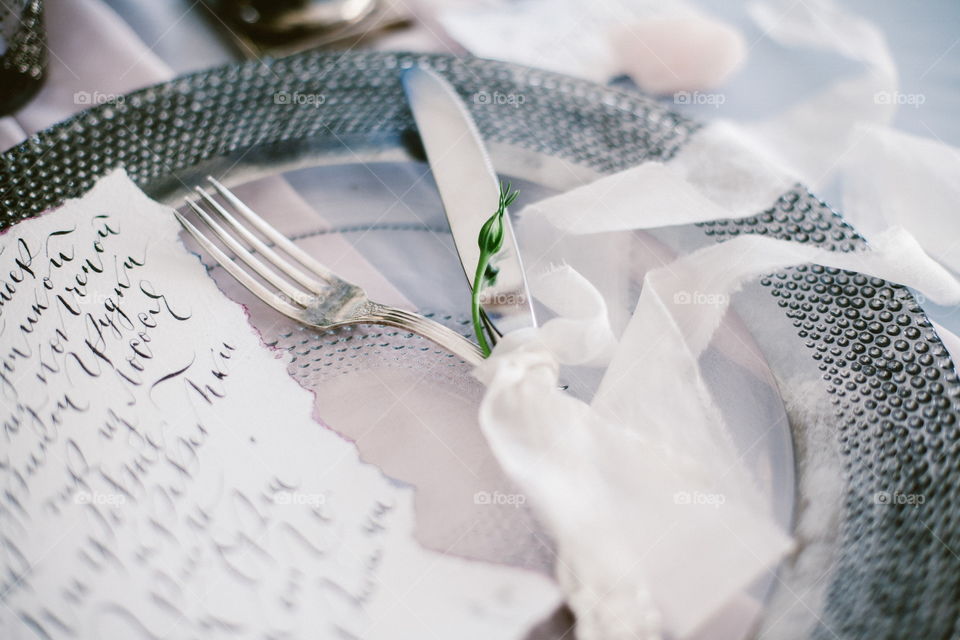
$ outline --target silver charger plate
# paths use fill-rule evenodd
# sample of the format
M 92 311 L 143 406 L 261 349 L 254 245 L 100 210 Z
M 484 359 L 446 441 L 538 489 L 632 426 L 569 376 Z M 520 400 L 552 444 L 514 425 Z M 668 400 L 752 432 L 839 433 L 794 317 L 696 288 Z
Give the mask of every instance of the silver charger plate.
M 435 55 L 372 53 L 311 53 L 269 62 L 232 65 L 194 74 L 128 95 L 122 103 L 103 104 L 38 134 L 0 157 L 0 206 L 5 227 L 83 193 L 108 170 L 121 165 L 152 197 L 174 203 L 210 172 L 236 182 L 298 168 L 356 163 L 399 163 L 422 159 L 398 78 L 400 68 L 426 63 L 447 77 L 468 103 L 501 174 L 517 177 L 548 192 L 565 189 L 648 160 L 669 160 L 697 130 L 699 126 L 646 97 L 546 72 L 493 61 Z M 813 371 L 831 403 L 832 416 L 814 435 L 803 420 L 790 423 L 797 454 L 795 521 L 802 523 L 817 511 L 816 472 L 821 468 L 837 466 L 840 498 L 834 521 L 822 539 L 800 530 L 798 554 L 773 581 L 772 606 L 758 626 L 776 636 L 776 622 L 795 606 L 809 609 L 807 636 L 829 638 L 947 637 L 957 633 L 960 614 L 960 520 L 960 385 L 952 362 L 922 309 L 904 287 L 856 274 L 807 265 L 772 274 L 744 292 L 735 304 L 781 383 Z M 849 252 L 865 241 L 835 212 L 799 185 L 751 217 L 670 230 L 663 241 L 684 250 L 744 233 L 759 233 Z M 295 94 L 324 96 L 319 108 L 289 109 L 283 103 Z M 794 580 L 805 569 L 817 574 L 804 585 L 823 594 L 812 608 Z M 923 505 L 899 503 L 895 496 L 923 495 Z M 523 109 L 510 107 L 509 96 L 523 96 Z

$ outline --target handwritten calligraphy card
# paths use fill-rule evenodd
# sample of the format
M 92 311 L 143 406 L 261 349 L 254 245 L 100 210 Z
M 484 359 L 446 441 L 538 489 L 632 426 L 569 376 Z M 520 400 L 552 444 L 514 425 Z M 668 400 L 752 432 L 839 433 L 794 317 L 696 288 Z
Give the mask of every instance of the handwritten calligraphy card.
M 352 445 L 312 419 L 312 398 L 286 375 L 284 363 L 263 346 L 239 307 L 222 296 L 195 256 L 183 249 L 171 211 L 146 197 L 121 171 L 103 178 L 87 195 L 37 219 L 20 223 L 0 238 L 0 409 L 2 416 L 0 515 L 0 637 L 15 638 L 518 638 L 557 605 L 556 589 L 544 577 L 515 569 L 461 560 L 424 550 L 413 541 L 412 493 L 361 461 Z

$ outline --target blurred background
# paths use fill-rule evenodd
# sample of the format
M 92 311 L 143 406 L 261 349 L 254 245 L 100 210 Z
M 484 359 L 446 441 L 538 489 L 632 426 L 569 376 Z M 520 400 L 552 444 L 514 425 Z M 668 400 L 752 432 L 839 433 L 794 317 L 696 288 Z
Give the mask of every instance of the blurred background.
M 900 91 L 906 95 L 923 95 L 923 104 L 899 109 L 893 125 L 900 130 L 926 137 L 933 135 L 952 145 L 960 145 L 960 120 L 952 116 L 960 111 L 960 4 L 954 0 L 926 0 L 920 3 L 903 0 L 839 0 L 838 5 L 872 21 L 884 34 L 899 73 Z M 772 115 L 838 78 L 857 74 L 859 65 L 834 53 L 791 49 L 772 40 L 748 15 L 749 2 L 738 0 L 694 0 L 693 7 L 740 30 L 747 45 L 744 64 L 722 84 L 723 103 L 678 104 L 676 108 L 704 119 L 725 118 L 751 120 Z M 271 55 L 271 45 L 250 45 L 258 32 L 255 26 L 245 30 L 241 15 L 254 6 L 272 7 L 276 14 L 284 6 L 297 7 L 290 14 L 303 17 L 302 1 L 206 0 L 84 0 L 105 2 L 133 28 L 156 54 L 178 74 L 257 55 Z M 522 22 L 531 5 L 544 5 L 553 13 L 566 11 L 591 13 L 598 23 L 604 14 L 616 16 L 622 3 L 603 0 L 592 2 L 569 2 L 562 0 L 408 0 L 390 3 L 391 30 L 363 38 L 354 32 L 326 45 L 341 48 L 399 49 L 462 53 L 469 50 L 475 39 L 499 40 L 498 34 L 484 34 L 485 21 L 476 21 L 470 42 L 460 42 L 444 28 L 444 22 L 457 12 L 483 9 L 483 15 L 499 13 L 529 35 L 538 30 L 557 26 Z M 296 48 L 292 28 L 287 38 L 275 33 L 271 39 L 261 28 L 263 39 L 282 53 Z M 587 37 L 581 20 L 575 33 L 558 34 L 556 49 L 567 49 L 573 40 Z M 665 11 L 673 2 L 624 2 L 649 12 Z M 362 24 L 360 33 L 388 25 L 375 22 Z M 378 4 L 374 0 L 339 4 L 357 5 Z M 299 40 L 303 47 L 316 44 L 309 37 Z M 513 57 L 509 46 L 504 47 L 502 58 Z M 325 5 L 337 4 L 325 0 L 306 4 Z M 545 61 L 558 51 L 543 52 Z

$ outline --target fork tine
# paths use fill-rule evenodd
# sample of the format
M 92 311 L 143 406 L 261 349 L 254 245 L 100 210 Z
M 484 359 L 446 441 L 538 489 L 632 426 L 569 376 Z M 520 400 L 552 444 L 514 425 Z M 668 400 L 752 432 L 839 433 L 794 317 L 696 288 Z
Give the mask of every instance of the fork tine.
M 201 187 L 194 188 L 205 203 L 216 211 L 228 226 L 232 230 L 238 234 L 271 264 L 282 271 L 297 283 L 318 295 L 322 295 L 325 289 L 313 278 L 291 264 L 289 260 L 285 259 L 267 245 L 240 222 L 205 190 Z
M 309 294 L 295 287 L 283 279 L 273 270 L 252 254 L 249 249 L 241 244 L 222 227 L 201 207 L 194 202 L 187 200 L 188 205 L 214 232 L 227 247 L 234 252 L 236 259 L 242 262 L 284 294 L 291 300 L 305 307 L 301 300 Z
M 231 191 L 209 175 L 208 180 L 222 197 L 226 200 L 252 225 L 261 233 L 268 238 L 278 247 L 305 267 L 309 269 L 318 276 L 332 283 L 345 282 L 326 268 L 265 221 Z
M 218 262 L 222 267 L 262 301 L 280 313 L 295 320 L 300 320 L 300 314 L 297 308 L 284 301 L 279 299 L 277 295 L 269 290 L 235 263 L 218 247 L 205 236 L 188 220 L 176 210 L 174 213 L 177 219 L 186 230 L 208 254 Z

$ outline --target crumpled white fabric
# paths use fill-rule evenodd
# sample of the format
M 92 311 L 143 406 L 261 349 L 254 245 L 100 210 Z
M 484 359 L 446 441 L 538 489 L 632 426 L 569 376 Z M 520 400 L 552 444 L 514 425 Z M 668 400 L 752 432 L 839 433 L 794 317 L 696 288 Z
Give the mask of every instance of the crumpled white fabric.
M 843 196 L 844 216 L 869 239 L 891 226 L 899 225 L 909 230 L 931 255 L 956 273 L 960 273 L 960 149 L 932 140 L 873 125 L 862 124 L 854 131 L 857 142 L 846 155 L 843 171 Z
M 627 229 L 681 225 L 723 217 L 730 213 L 697 189 L 691 189 L 689 171 L 678 171 L 678 165 L 672 163 L 668 166 L 658 162 L 646 162 L 636 166 L 601 178 L 577 189 L 533 203 L 525 207 L 521 216 L 525 224 L 547 217 L 549 226 L 564 234 L 594 234 Z M 539 230 L 531 236 L 539 237 Z
M 576 189 L 527 205 L 518 215 L 518 237 L 522 237 L 525 263 L 533 270 L 561 263 L 569 264 L 593 283 L 606 301 L 614 334 L 620 334 L 629 319 L 626 310 L 633 306 L 636 297 L 628 298 L 638 265 L 658 252 L 654 240 L 649 237 L 642 242 L 645 255 L 632 255 L 633 243 L 626 231 L 667 227 L 740 216 L 763 210 L 796 183 L 785 169 L 744 142 L 736 127 L 723 123 L 716 123 L 698 132 L 669 163 L 647 162 L 602 178 Z
M 730 296 L 748 279 L 789 265 L 812 262 L 908 284 L 940 303 L 960 302 L 960 285 L 945 269 L 927 257 L 909 234 L 898 228 L 876 239 L 872 250 L 859 253 L 838 253 L 760 236 L 745 236 L 702 249 L 647 274 L 638 304 L 591 404 L 569 396 L 559 386 L 560 365 L 603 361 L 615 343 L 608 326 L 603 298 L 588 281 L 568 266 L 553 269 L 533 281 L 534 295 L 562 316 L 541 326 L 507 335 L 476 373 L 488 387 L 479 412 L 482 429 L 503 468 L 520 486 L 558 543 L 558 579 L 577 618 L 577 634 L 584 639 L 687 637 L 789 551 L 791 540 L 773 521 L 753 482 L 739 466 L 722 420 L 701 377 L 697 360 L 722 318 Z M 682 291 L 710 292 L 716 304 L 691 305 L 673 296 Z
M 786 46 L 800 46 L 835 52 L 865 65 L 865 72 L 855 78 L 838 81 L 819 94 L 764 122 L 741 126 L 740 142 L 751 138 L 758 149 L 814 189 L 840 178 L 844 216 L 869 240 L 893 226 L 903 226 L 915 236 L 926 252 L 960 275 L 960 217 L 955 214 L 960 191 L 960 150 L 941 141 L 909 135 L 889 127 L 900 104 L 924 96 L 900 94 L 897 69 L 881 31 L 868 20 L 843 10 L 832 0 L 794 3 L 787 0 L 762 0 L 750 5 L 751 15 L 768 36 Z M 938 335 L 947 343 L 956 344 L 960 339 L 944 327 L 937 326 Z M 680 154 L 692 157 L 703 151 L 696 138 Z M 708 125 L 707 130 L 718 127 L 719 122 Z
M 797 3 L 786 0 L 756 0 L 749 8 L 752 17 L 769 37 L 785 46 L 810 48 L 836 53 L 864 65 L 864 72 L 854 78 L 839 80 L 817 95 L 764 122 L 740 125 L 740 141 L 751 139 L 758 149 L 808 186 L 817 189 L 840 179 L 844 215 L 868 240 L 896 225 L 908 229 L 929 254 L 960 275 L 960 219 L 955 210 L 960 193 L 960 150 L 940 141 L 911 135 L 895 130 L 890 125 L 899 106 L 924 97 L 900 93 L 898 72 L 881 30 L 867 19 L 842 9 L 835 0 L 816 0 Z M 957 337 L 941 326 L 937 333 L 946 341 L 955 342 Z M 680 153 L 692 157 L 697 151 L 695 142 Z
M 853 140 L 853 126 L 859 122 L 888 124 L 896 111 L 898 76 L 896 68 L 882 32 L 870 21 L 845 10 L 834 0 L 762 0 L 749 5 L 751 16 L 768 37 L 786 46 L 801 47 L 836 53 L 865 66 L 865 72 L 851 79 L 840 79 L 823 91 L 767 121 L 743 125 L 744 132 L 753 136 L 807 185 L 815 189 L 824 184 L 837 168 Z
M 535 282 L 535 293 L 549 307 L 580 312 L 505 338 L 476 374 L 489 385 L 481 409 L 481 426 L 501 464 L 523 489 L 558 542 L 558 578 L 577 617 L 580 638 L 686 637 L 692 633 L 791 548 L 788 536 L 775 526 L 751 479 L 736 463 L 734 451 L 696 362 L 721 320 L 731 294 L 750 278 L 793 264 L 814 262 L 908 284 L 943 304 L 960 301 L 957 282 L 901 228 L 880 233 L 885 225 L 866 225 L 873 249 L 859 254 L 838 254 L 753 235 L 701 250 L 647 274 L 634 315 L 620 323 L 613 317 L 633 274 L 624 231 L 746 215 L 765 209 L 797 181 L 815 187 L 825 184 L 839 168 L 859 159 L 862 167 L 847 189 L 866 215 L 884 197 L 889 209 L 885 220 L 909 224 L 910 208 L 881 189 L 868 194 L 878 181 L 895 190 L 904 165 L 893 163 L 893 135 L 879 133 L 858 149 L 866 130 L 853 128 L 860 122 L 875 127 L 888 123 L 896 110 L 897 73 L 881 32 L 869 22 L 843 10 L 832 0 L 772 0 L 752 4 L 751 13 L 762 30 L 781 44 L 835 52 L 866 66 L 863 75 L 838 81 L 814 97 L 765 122 L 737 126 L 719 120 L 699 130 L 667 165 L 648 163 L 527 208 L 518 226 L 534 265 L 569 263 Z M 590 404 L 566 395 L 557 385 L 562 364 L 605 362 L 613 351 L 599 389 Z M 922 201 L 943 217 L 955 198 L 944 179 Z M 951 249 L 948 233 L 935 238 L 917 235 L 947 265 Z M 954 174 L 952 162 L 915 178 L 916 187 Z M 678 504 L 676 498 L 698 492 L 712 499 L 703 504 Z M 711 305 L 682 304 L 691 291 L 711 296 Z M 879 180 L 867 172 L 882 161 L 887 177 Z

